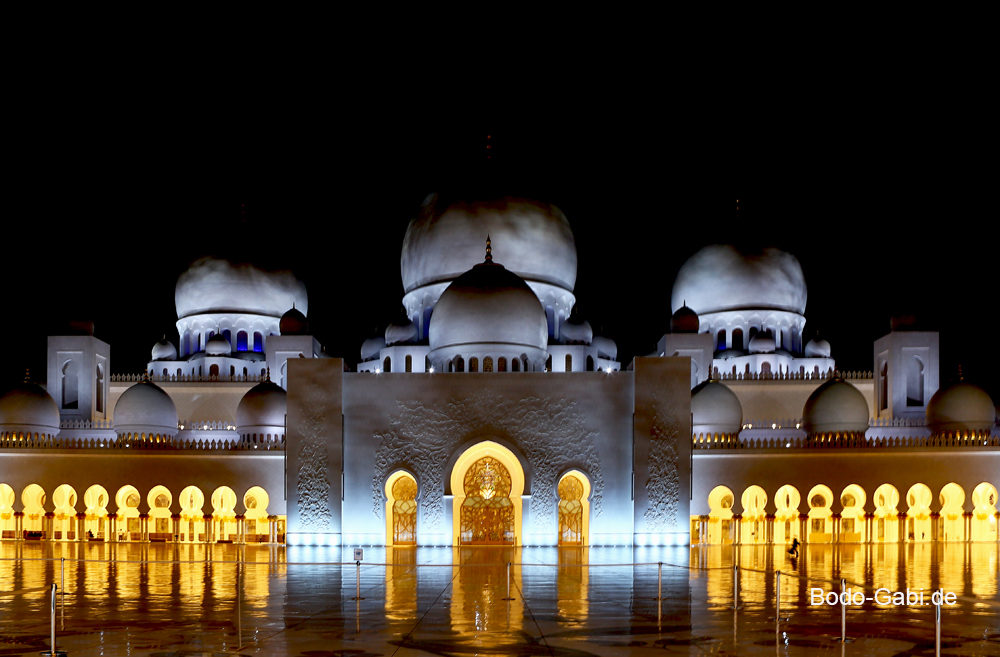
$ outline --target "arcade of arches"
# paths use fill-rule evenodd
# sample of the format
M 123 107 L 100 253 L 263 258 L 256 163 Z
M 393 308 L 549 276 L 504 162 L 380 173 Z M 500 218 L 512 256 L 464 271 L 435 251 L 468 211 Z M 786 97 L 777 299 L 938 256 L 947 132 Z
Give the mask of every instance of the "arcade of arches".
M 768 499 L 766 491 L 758 485 L 749 486 L 741 494 L 742 515 L 733 513 L 735 493 L 726 486 L 716 486 L 708 495 L 709 514 L 691 518 L 691 544 L 714 545 L 773 543 L 790 544 L 796 540 L 802 543 L 885 543 L 942 541 L 949 542 L 1000 542 L 1000 516 L 996 487 L 986 481 L 978 484 L 971 493 L 972 511 L 964 511 L 966 493 L 959 484 L 952 482 L 942 487 L 935 505 L 932 490 L 923 483 L 913 484 L 903 496 L 893 485 L 886 483 L 876 487 L 870 499 L 864 488 L 857 484 L 847 485 L 837 498 L 828 486 L 819 483 L 806 492 L 804 503 L 797 487 L 785 485 L 777 489 L 773 502 L 774 512 L 765 512 Z M 838 502 L 839 511 L 834 511 L 834 502 Z
M 205 493 L 196 486 L 188 486 L 176 494 L 163 485 L 153 486 L 144 496 L 136 486 L 126 485 L 112 493 L 99 484 L 92 485 L 84 492 L 81 503 L 76 490 L 68 484 L 59 485 L 52 494 L 52 511 L 46 508 L 47 494 L 39 484 L 28 484 L 21 493 L 22 510 L 15 510 L 16 493 L 10 485 L 0 482 L 0 538 L 10 540 L 44 540 L 90 542 L 272 543 L 283 543 L 285 536 L 285 516 L 268 515 L 269 495 L 261 486 L 250 487 L 242 494 L 242 503 L 234 490 L 224 485 L 212 491 L 207 504 Z M 139 511 L 144 500 L 148 511 Z

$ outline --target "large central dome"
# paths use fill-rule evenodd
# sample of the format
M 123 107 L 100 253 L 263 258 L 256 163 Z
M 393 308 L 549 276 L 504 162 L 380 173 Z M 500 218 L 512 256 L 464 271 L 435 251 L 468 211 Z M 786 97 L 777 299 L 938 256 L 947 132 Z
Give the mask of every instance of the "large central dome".
M 427 198 L 418 217 L 410 222 L 404 238 L 401 255 L 401 272 L 404 289 L 407 293 L 419 287 L 452 280 L 466 272 L 479 261 L 483 241 L 489 234 L 497 246 L 495 256 L 510 270 L 529 283 L 540 282 L 552 284 L 571 292 L 575 284 L 577 269 L 577 256 L 574 238 L 568 220 L 557 207 L 543 202 L 521 198 L 505 197 L 493 200 L 465 201 L 434 194 Z
M 308 302 L 305 285 L 289 272 L 275 272 L 265 271 L 249 264 L 240 264 L 217 258 L 202 258 L 193 263 L 187 271 L 179 277 L 175 291 L 175 305 L 178 319 L 198 314 L 219 313 L 248 313 L 279 318 L 293 306 L 303 314 L 308 314 Z
M 686 304 L 699 315 L 742 309 L 769 309 L 804 314 L 807 296 L 806 284 L 801 266 L 793 255 L 770 247 L 759 251 L 742 251 L 730 245 L 712 245 L 701 249 L 681 267 L 674 285 L 671 302 L 674 312 Z

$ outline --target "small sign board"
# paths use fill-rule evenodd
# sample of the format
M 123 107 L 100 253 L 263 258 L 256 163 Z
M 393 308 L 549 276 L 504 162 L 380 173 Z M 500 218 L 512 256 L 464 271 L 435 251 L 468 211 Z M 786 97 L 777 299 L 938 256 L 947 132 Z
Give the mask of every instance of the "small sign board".
M 355 548 L 354 551 L 354 559 L 355 561 L 359 561 L 363 560 L 363 549 L 361 548 Z

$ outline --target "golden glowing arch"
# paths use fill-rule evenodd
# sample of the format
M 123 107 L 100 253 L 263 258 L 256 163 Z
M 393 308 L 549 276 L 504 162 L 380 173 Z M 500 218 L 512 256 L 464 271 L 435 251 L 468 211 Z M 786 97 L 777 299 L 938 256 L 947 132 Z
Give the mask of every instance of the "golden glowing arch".
M 488 456 L 494 458 L 504 466 L 510 475 L 511 485 L 509 496 L 514 509 L 514 546 L 523 545 L 522 520 L 522 498 L 525 488 L 525 475 L 519 460 L 510 449 L 494 441 L 484 440 L 465 449 L 457 459 L 451 473 L 450 482 L 453 495 L 453 539 L 456 546 L 461 543 L 461 513 L 462 505 L 465 501 L 464 479 L 467 472 L 477 461 Z

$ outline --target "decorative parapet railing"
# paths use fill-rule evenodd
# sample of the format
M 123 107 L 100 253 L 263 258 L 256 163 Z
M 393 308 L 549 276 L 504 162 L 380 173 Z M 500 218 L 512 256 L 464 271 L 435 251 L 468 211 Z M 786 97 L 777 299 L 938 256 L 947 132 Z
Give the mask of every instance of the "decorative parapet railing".
M 178 422 L 178 428 L 182 430 L 197 431 L 235 431 L 237 427 L 235 423 L 230 421 L 199 421 L 183 420 Z
M 154 382 L 194 382 L 255 383 L 263 381 L 267 378 L 258 374 L 249 374 L 245 377 L 241 374 L 229 375 L 216 375 L 176 374 L 164 375 L 151 372 L 147 374 L 113 374 L 109 377 L 112 383 L 137 383 L 146 378 Z
M 773 380 L 791 381 L 812 380 L 826 380 L 832 378 L 836 372 L 831 369 L 819 372 L 758 372 L 724 372 L 716 368 L 713 372 L 712 378 L 717 380 L 728 381 Z M 853 380 L 874 379 L 873 371 L 849 371 L 838 373 L 843 378 Z
M 926 418 L 903 418 L 871 418 L 869 422 L 869 427 L 927 427 Z
M 69 430 L 111 429 L 115 428 L 112 420 L 108 419 L 103 420 L 99 419 L 95 420 L 89 420 L 81 419 L 75 420 L 60 420 L 60 429 Z
M 45 438 L 0 438 L 0 449 L 38 449 L 42 450 L 91 449 L 101 449 L 135 451 L 284 451 L 284 437 L 268 437 L 258 436 L 247 439 L 203 439 L 173 438 L 147 439 L 89 438 L 66 438 L 57 436 Z
M 704 437 L 698 436 L 693 438 L 692 445 L 695 450 L 763 450 L 782 451 L 790 449 L 881 449 L 898 448 L 902 449 L 1000 447 L 1000 435 L 981 434 L 960 436 L 956 435 L 948 435 L 905 437 L 873 437 L 852 436 L 822 440 L 814 438 L 785 438 L 722 436 Z
M 755 429 L 800 429 L 802 420 L 798 418 L 785 418 L 787 419 L 755 420 L 744 420 L 742 426 L 742 430 Z

